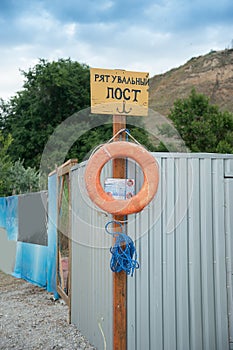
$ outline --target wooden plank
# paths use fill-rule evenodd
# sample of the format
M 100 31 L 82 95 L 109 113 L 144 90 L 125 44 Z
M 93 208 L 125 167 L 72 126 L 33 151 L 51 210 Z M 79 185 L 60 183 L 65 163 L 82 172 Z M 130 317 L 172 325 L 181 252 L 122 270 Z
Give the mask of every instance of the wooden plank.
M 58 177 L 58 216 L 60 216 L 60 212 L 62 203 L 63 193 L 64 187 L 64 183 L 65 179 L 64 176 L 62 176 L 61 181 L 61 186 L 60 183 L 60 177 Z
M 69 170 L 65 169 L 65 172 L 62 169 L 66 167 L 66 166 L 71 164 L 71 166 L 72 166 L 78 163 L 78 160 L 76 159 L 69 159 L 69 160 L 57 168 L 52 171 L 48 174 L 49 177 L 55 174 L 56 173 L 57 173 L 59 177 L 60 176 L 64 174 L 69 172 Z
M 65 293 L 59 285 L 57 285 L 57 291 L 60 296 L 61 296 L 64 301 L 68 306 L 69 308 L 70 306 L 70 300 L 66 293 Z
M 64 168 L 68 165 L 77 163 L 78 159 L 77 161 L 77 158 L 72 158 L 74 159 L 70 159 L 68 160 L 60 166 L 59 165 L 58 169 Z
M 126 272 L 122 271 L 118 273 L 113 273 L 113 350 L 127 350 L 127 281 Z M 113 178 L 125 178 L 125 159 L 113 159 Z M 126 116 L 115 115 L 113 118 L 113 136 L 120 130 L 126 128 Z M 119 134 L 114 140 L 116 141 L 125 139 L 125 133 Z M 124 221 L 124 216 L 114 216 L 113 219 L 117 221 Z M 116 224 L 115 230 L 117 231 L 120 227 Z
M 71 159 L 66 162 L 56 169 L 57 175 L 57 209 L 58 213 L 57 218 L 57 236 L 58 237 L 59 232 L 59 228 L 61 216 L 61 210 L 64 188 L 66 182 L 68 189 L 68 230 L 67 234 L 68 240 L 68 251 L 69 249 L 68 264 L 67 289 L 67 294 L 64 290 L 65 287 L 64 282 L 62 264 L 62 260 L 61 253 L 59 247 L 59 240 L 57 237 L 57 276 L 56 281 L 57 279 L 57 291 L 58 293 L 69 307 L 68 316 L 68 323 L 71 323 L 71 262 L 72 258 L 71 247 L 71 199 L 70 176 L 70 172 L 72 167 L 78 162 L 77 159 Z M 61 283 L 59 280 L 58 273 L 60 274 L 61 278 Z
M 58 249 L 58 266 L 61 282 L 61 288 L 64 292 L 64 286 L 65 288 L 64 282 L 63 269 L 62 265 L 62 261 L 60 249 Z
M 76 159 L 71 159 L 69 160 L 65 163 L 59 167 L 57 168 L 57 172 L 58 176 L 62 176 L 68 173 L 69 173 L 70 169 L 76 164 L 77 164 L 78 160 Z

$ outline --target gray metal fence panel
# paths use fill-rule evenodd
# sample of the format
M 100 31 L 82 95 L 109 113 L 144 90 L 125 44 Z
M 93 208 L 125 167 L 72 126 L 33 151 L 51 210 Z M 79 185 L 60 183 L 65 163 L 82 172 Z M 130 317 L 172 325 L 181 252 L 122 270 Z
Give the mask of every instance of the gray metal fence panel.
M 225 177 L 233 177 L 233 159 L 229 159 L 225 161 L 226 165 L 225 166 Z
M 80 165 L 73 169 L 71 176 L 72 218 L 72 275 L 71 298 L 71 320 L 88 339 L 93 344 L 99 349 L 112 349 L 112 274 L 109 267 L 110 255 L 109 249 L 112 244 L 112 240 L 111 236 L 105 233 L 104 227 L 108 220 L 104 214 L 95 208 L 85 195 L 85 187 L 83 183 L 83 176 L 84 166 Z
M 134 278 L 128 278 L 128 348 L 133 350 L 148 349 L 168 350 L 173 349 L 181 350 L 210 349 L 220 350 L 229 348 L 228 335 L 226 263 L 225 219 L 224 206 L 225 197 L 224 178 L 225 166 L 228 161 L 225 157 L 214 157 L 214 155 L 179 155 L 171 154 L 167 155 L 155 154 L 160 166 L 160 184 L 156 199 L 140 214 L 129 219 L 128 232 L 136 238 L 136 244 L 141 265 Z
M 227 339 L 228 335 L 226 328 L 228 325 L 227 312 L 228 314 L 226 299 L 227 301 L 227 290 L 223 287 L 227 285 L 226 276 L 226 255 L 225 216 L 225 182 L 223 178 L 224 176 L 224 161 L 213 160 L 212 170 L 213 182 L 213 201 L 212 199 L 213 207 L 213 239 L 214 267 L 214 282 L 215 298 L 216 320 L 216 348 L 227 347 L 228 343 Z
M 226 237 L 226 258 L 227 280 L 227 287 L 228 307 L 229 323 L 229 327 L 230 349 L 233 349 L 233 287 L 232 283 L 233 279 L 232 277 L 233 271 L 233 214 L 233 177 L 225 179 L 226 185 L 226 192 L 225 190 L 226 198 L 225 202 L 226 216 L 226 225 L 225 229 Z

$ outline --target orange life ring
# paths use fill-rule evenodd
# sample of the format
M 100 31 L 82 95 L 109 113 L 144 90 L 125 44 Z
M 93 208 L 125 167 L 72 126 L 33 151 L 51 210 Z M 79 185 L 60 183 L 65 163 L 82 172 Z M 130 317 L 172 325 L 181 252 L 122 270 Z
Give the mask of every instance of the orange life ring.
M 157 191 L 159 179 L 159 174 L 158 165 L 155 159 L 146 149 L 139 145 L 130 142 L 122 141 L 116 141 L 102 146 L 102 147 L 97 150 L 88 162 L 85 172 L 85 182 L 87 191 L 90 198 L 98 207 L 109 213 L 117 215 L 126 215 L 140 212 L 153 198 Z M 101 184 L 100 177 L 102 169 L 108 161 L 116 158 L 130 158 L 137 162 L 143 171 L 144 178 L 144 182 L 139 192 L 135 195 L 128 199 L 120 200 L 114 198 L 106 193 Z

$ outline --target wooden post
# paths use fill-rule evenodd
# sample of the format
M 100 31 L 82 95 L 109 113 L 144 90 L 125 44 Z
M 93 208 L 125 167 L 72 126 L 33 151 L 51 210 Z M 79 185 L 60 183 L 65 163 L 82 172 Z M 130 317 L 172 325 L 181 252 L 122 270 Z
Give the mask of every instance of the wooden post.
M 113 273 L 113 350 L 127 350 L 127 280 L 126 273 L 123 271 L 117 273 Z M 124 159 L 114 159 L 113 162 L 113 178 L 125 178 L 126 174 L 126 168 Z M 113 136 L 120 130 L 126 128 L 126 117 L 122 115 L 113 115 Z M 117 221 L 122 221 L 125 219 L 124 216 L 114 216 L 113 219 Z M 125 133 L 117 136 L 114 141 L 125 139 Z M 118 230 L 120 226 L 116 225 L 115 229 Z
M 70 176 L 70 169 L 79 161 L 76 159 L 70 159 L 58 168 L 56 169 L 57 177 L 57 268 L 56 277 L 57 291 L 58 293 L 69 307 L 68 319 L 68 323 L 71 323 L 71 268 L 72 270 L 71 261 L 72 257 L 71 230 L 71 199 Z M 65 232 L 66 236 L 67 234 L 69 255 L 68 258 L 68 276 L 67 285 L 65 286 L 64 283 L 61 252 L 59 245 L 59 236 L 65 234 L 60 231 L 61 219 L 61 210 L 64 191 L 65 181 L 68 189 L 68 230 L 69 231 Z M 59 273 L 61 278 L 61 283 L 59 280 Z M 66 286 L 66 291 L 65 293 L 65 288 Z

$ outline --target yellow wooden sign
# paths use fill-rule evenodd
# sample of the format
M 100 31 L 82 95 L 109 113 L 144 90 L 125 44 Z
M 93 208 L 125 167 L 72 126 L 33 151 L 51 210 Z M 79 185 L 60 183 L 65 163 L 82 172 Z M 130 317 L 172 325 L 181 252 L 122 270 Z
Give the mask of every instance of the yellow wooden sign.
M 141 72 L 134 72 L 122 70 L 114 70 L 91 68 L 90 71 L 91 95 L 91 112 L 97 114 L 129 115 L 138 116 L 148 116 L 148 100 L 149 78 L 149 74 Z

